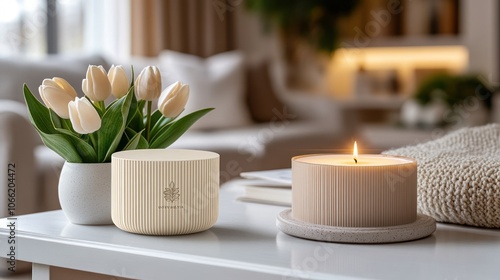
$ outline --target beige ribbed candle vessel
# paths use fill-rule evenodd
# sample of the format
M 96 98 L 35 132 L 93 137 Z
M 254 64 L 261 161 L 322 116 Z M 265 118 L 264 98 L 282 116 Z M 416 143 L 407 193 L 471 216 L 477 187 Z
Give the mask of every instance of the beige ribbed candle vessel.
M 214 225 L 218 216 L 219 192 L 219 155 L 212 152 L 175 149 L 164 149 L 160 150 L 138 150 L 118 152 L 112 155 L 112 219 L 115 225 L 125 231 L 142 234 L 157 235 L 175 235 L 192 233 L 206 230 Z
M 351 155 L 307 155 L 292 158 L 292 217 L 297 220 L 308 223 L 320 225 L 340 227 L 386 227 L 414 223 L 417 218 L 417 162 L 410 158 L 379 155 L 364 155 L 359 157 L 357 165 Z

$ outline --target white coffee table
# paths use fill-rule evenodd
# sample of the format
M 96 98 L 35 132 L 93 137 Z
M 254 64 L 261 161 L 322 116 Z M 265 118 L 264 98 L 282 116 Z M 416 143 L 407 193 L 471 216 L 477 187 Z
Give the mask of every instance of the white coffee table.
M 279 232 L 275 226 L 275 218 L 284 207 L 245 203 L 234 200 L 242 190 L 232 182 L 224 185 L 221 192 L 220 215 L 218 222 L 213 228 L 201 233 L 183 236 L 161 237 L 135 235 L 120 230 L 114 226 L 82 226 L 70 224 L 61 211 L 56 211 L 18 216 L 16 233 L 17 259 L 33 263 L 33 279 L 49 279 L 49 265 L 123 277 L 143 279 L 356 279 L 498 279 L 500 272 L 500 230 L 491 230 L 451 225 L 439 224 L 436 232 L 430 237 L 412 242 L 376 245 L 361 245 L 324 243 L 295 238 Z M 0 241 L 1 257 L 7 254 L 7 239 L 6 218 L 0 221 Z

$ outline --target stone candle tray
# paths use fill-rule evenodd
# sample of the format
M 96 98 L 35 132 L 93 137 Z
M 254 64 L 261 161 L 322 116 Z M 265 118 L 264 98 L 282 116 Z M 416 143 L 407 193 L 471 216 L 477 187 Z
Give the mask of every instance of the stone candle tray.
M 298 237 L 313 240 L 320 241 L 344 243 L 390 243 L 408 241 L 414 240 L 426 237 L 432 234 L 436 229 L 436 224 L 434 219 L 428 216 L 418 213 L 416 221 L 412 223 L 386 227 L 341 227 L 320 225 L 300 221 L 293 218 L 291 214 L 291 208 L 281 212 L 277 218 L 277 225 L 278 229 L 287 234 Z

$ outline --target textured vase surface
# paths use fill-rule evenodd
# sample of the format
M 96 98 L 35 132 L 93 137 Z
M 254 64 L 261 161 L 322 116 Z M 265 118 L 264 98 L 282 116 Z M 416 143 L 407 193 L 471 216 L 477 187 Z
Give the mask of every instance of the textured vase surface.
M 73 163 L 65 162 L 60 177 L 58 190 L 61 207 L 64 213 L 71 223 L 85 225 L 93 225 L 112 224 L 111 213 L 111 163 Z

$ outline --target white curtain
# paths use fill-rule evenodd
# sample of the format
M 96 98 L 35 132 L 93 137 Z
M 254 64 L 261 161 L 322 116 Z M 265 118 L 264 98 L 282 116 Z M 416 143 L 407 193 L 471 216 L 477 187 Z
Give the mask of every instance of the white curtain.
M 84 47 L 85 51 L 89 52 L 102 54 L 109 58 L 116 59 L 125 59 L 130 57 L 130 33 L 130 1 L 122 0 L 85 0 L 85 6 Z
M 45 0 L 31 0 L 27 1 L 17 0 L 2 0 L 0 3 L 0 56 L 6 56 L 24 54 L 29 54 L 33 56 L 41 55 L 46 52 L 46 40 L 45 31 L 47 19 L 46 3 Z
M 47 54 L 48 39 L 47 38 L 47 28 L 54 28 L 53 34 L 57 34 L 56 44 L 59 53 L 80 52 L 83 50 L 83 0 L 55 0 L 55 6 L 47 6 L 47 0 L 0 0 L 0 56 L 22 55 L 27 56 L 43 56 Z M 48 27 L 49 21 L 57 23 Z

